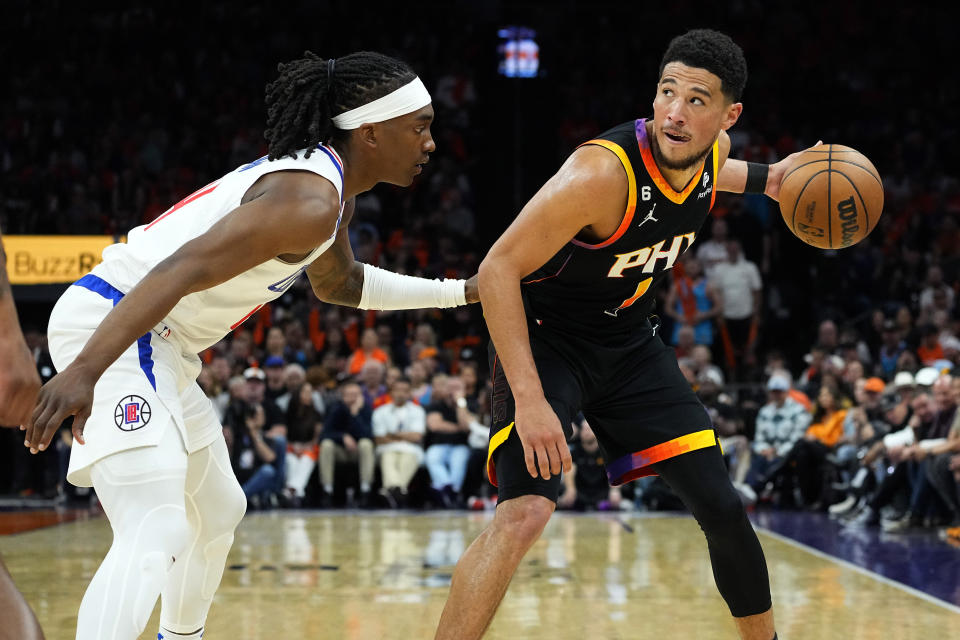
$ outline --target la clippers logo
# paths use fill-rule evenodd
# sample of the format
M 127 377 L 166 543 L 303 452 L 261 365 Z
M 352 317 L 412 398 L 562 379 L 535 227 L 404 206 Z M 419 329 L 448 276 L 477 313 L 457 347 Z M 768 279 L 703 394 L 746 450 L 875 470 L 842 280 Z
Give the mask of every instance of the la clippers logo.
M 135 395 L 131 395 L 122 399 L 115 408 L 115 422 L 117 427 L 124 431 L 134 431 L 143 427 L 149 423 L 151 416 L 151 408 L 147 401 L 142 397 Z

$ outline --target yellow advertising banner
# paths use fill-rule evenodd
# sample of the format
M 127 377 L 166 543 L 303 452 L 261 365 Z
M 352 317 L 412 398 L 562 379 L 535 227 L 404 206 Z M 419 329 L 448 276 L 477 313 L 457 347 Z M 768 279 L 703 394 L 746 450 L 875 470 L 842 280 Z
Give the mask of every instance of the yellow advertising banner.
M 7 257 L 6 265 L 9 281 L 13 285 L 48 284 L 68 283 L 73 282 L 89 272 L 102 261 L 102 252 L 104 248 L 116 242 L 115 237 L 105 235 L 87 236 L 53 235 L 49 236 L 29 235 L 3 235 L 2 240 Z

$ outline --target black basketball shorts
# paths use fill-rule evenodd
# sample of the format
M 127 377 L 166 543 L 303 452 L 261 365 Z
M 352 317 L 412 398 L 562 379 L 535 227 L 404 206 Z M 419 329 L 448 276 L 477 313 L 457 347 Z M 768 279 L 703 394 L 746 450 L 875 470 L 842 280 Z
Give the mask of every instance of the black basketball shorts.
M 604 459 L 609 483 L 615 486 L 655 473 L 650 466 L 686 452 L 718 445 L 709 416 L 679 369 L 673 349 L 665 345 L 652 328 L 641 330 L 628 340 L 611 345 L 530 323 L 529 328 L 530 343 L 545 397 L 557 415 L 568 439 L 572 436 L 572 422 L 581 411 L 597 437 Z M 498 501 L 531 494 L 541 495 L 556 502 L 562 479 L 554 474 L 549 480 L 531 477 L 526 467 L 521 441 L 514 426 L 515 401 L 492 343 L 490 355 L 493 388 L 491 428 L 487 464 L 490 481 L 498 488 Z

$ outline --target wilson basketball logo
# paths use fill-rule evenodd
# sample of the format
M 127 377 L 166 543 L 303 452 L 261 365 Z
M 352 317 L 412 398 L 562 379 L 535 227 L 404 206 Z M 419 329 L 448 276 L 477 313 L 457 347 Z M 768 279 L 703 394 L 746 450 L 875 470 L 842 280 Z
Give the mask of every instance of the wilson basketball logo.
M 135 431 L 145 426 L 149 423 L 152 413 L 149 403 L 142 397 L 135 395 L 130 395 L 123 398 L 117 405 L 115 409 L 115 422 L 117 427 L 123 431 Z
M 842 230 L 841 247 L 846 247 L 853 243 L 854 239 L 858 234 L 860 226 L 857 220 L 858 216 L 857 208 L 854 198 L 850 198 L 840 201 L 837 206 L 839 218 L 842 222 L 841 228 Z

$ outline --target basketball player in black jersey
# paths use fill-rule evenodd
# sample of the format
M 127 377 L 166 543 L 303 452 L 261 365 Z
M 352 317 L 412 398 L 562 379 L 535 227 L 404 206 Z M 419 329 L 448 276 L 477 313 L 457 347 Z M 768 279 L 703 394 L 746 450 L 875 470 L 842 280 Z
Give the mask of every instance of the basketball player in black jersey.
M 27 347 L 21 332 L 6 272 L 6 258 L 0 238 L 0 425 L 13 426 L 23 424 L 32 412 L 41 384 L 34 360 Z M 43 635 L 34 615 L 13 582 L 1 559 L 0 562 L 0 609 L 3 613 L 3 623 L 0 629 L 0 638 L 16 638 L 20 640 L 42 640 Z
M 492 340 L 493 412 L 488 458 L 489 477 L 498 487 L 499 502 L 494 519 L 459 561 L 435 638 L 469 640 L 483 636 L 519 562 L 541 532 L 556 506 L 562 469 L 570 471 L 571 459 L 566 440 L 573 419 L 581 409 L 601 444 L 611 485 L 619 485 L 644 475 L 659 474 L 687 504 L 706 535 L 716 582 L 745 640 L 771 640 L 775 635 L 767 570 L 762 550 L 729 477 L 708 415 L 681 374 L 672 350 L 665 346 L 650 319 L 656 288 L 680 256 L 694 241 L 719 191 L 760 192 L 777 199 L 780 180 L 795 157 L 768 166 L 727 159 L 731 143 L 725 131 L 737 121 L 743 106 L 738 101 L 747 77 L 742 50 L 722 33 L 696 29 L 672 40 L 662 61 L 652 120 L 632 120 L 582 145 L 531 200 L 486 256 L 479 271 L 480 296 Z

